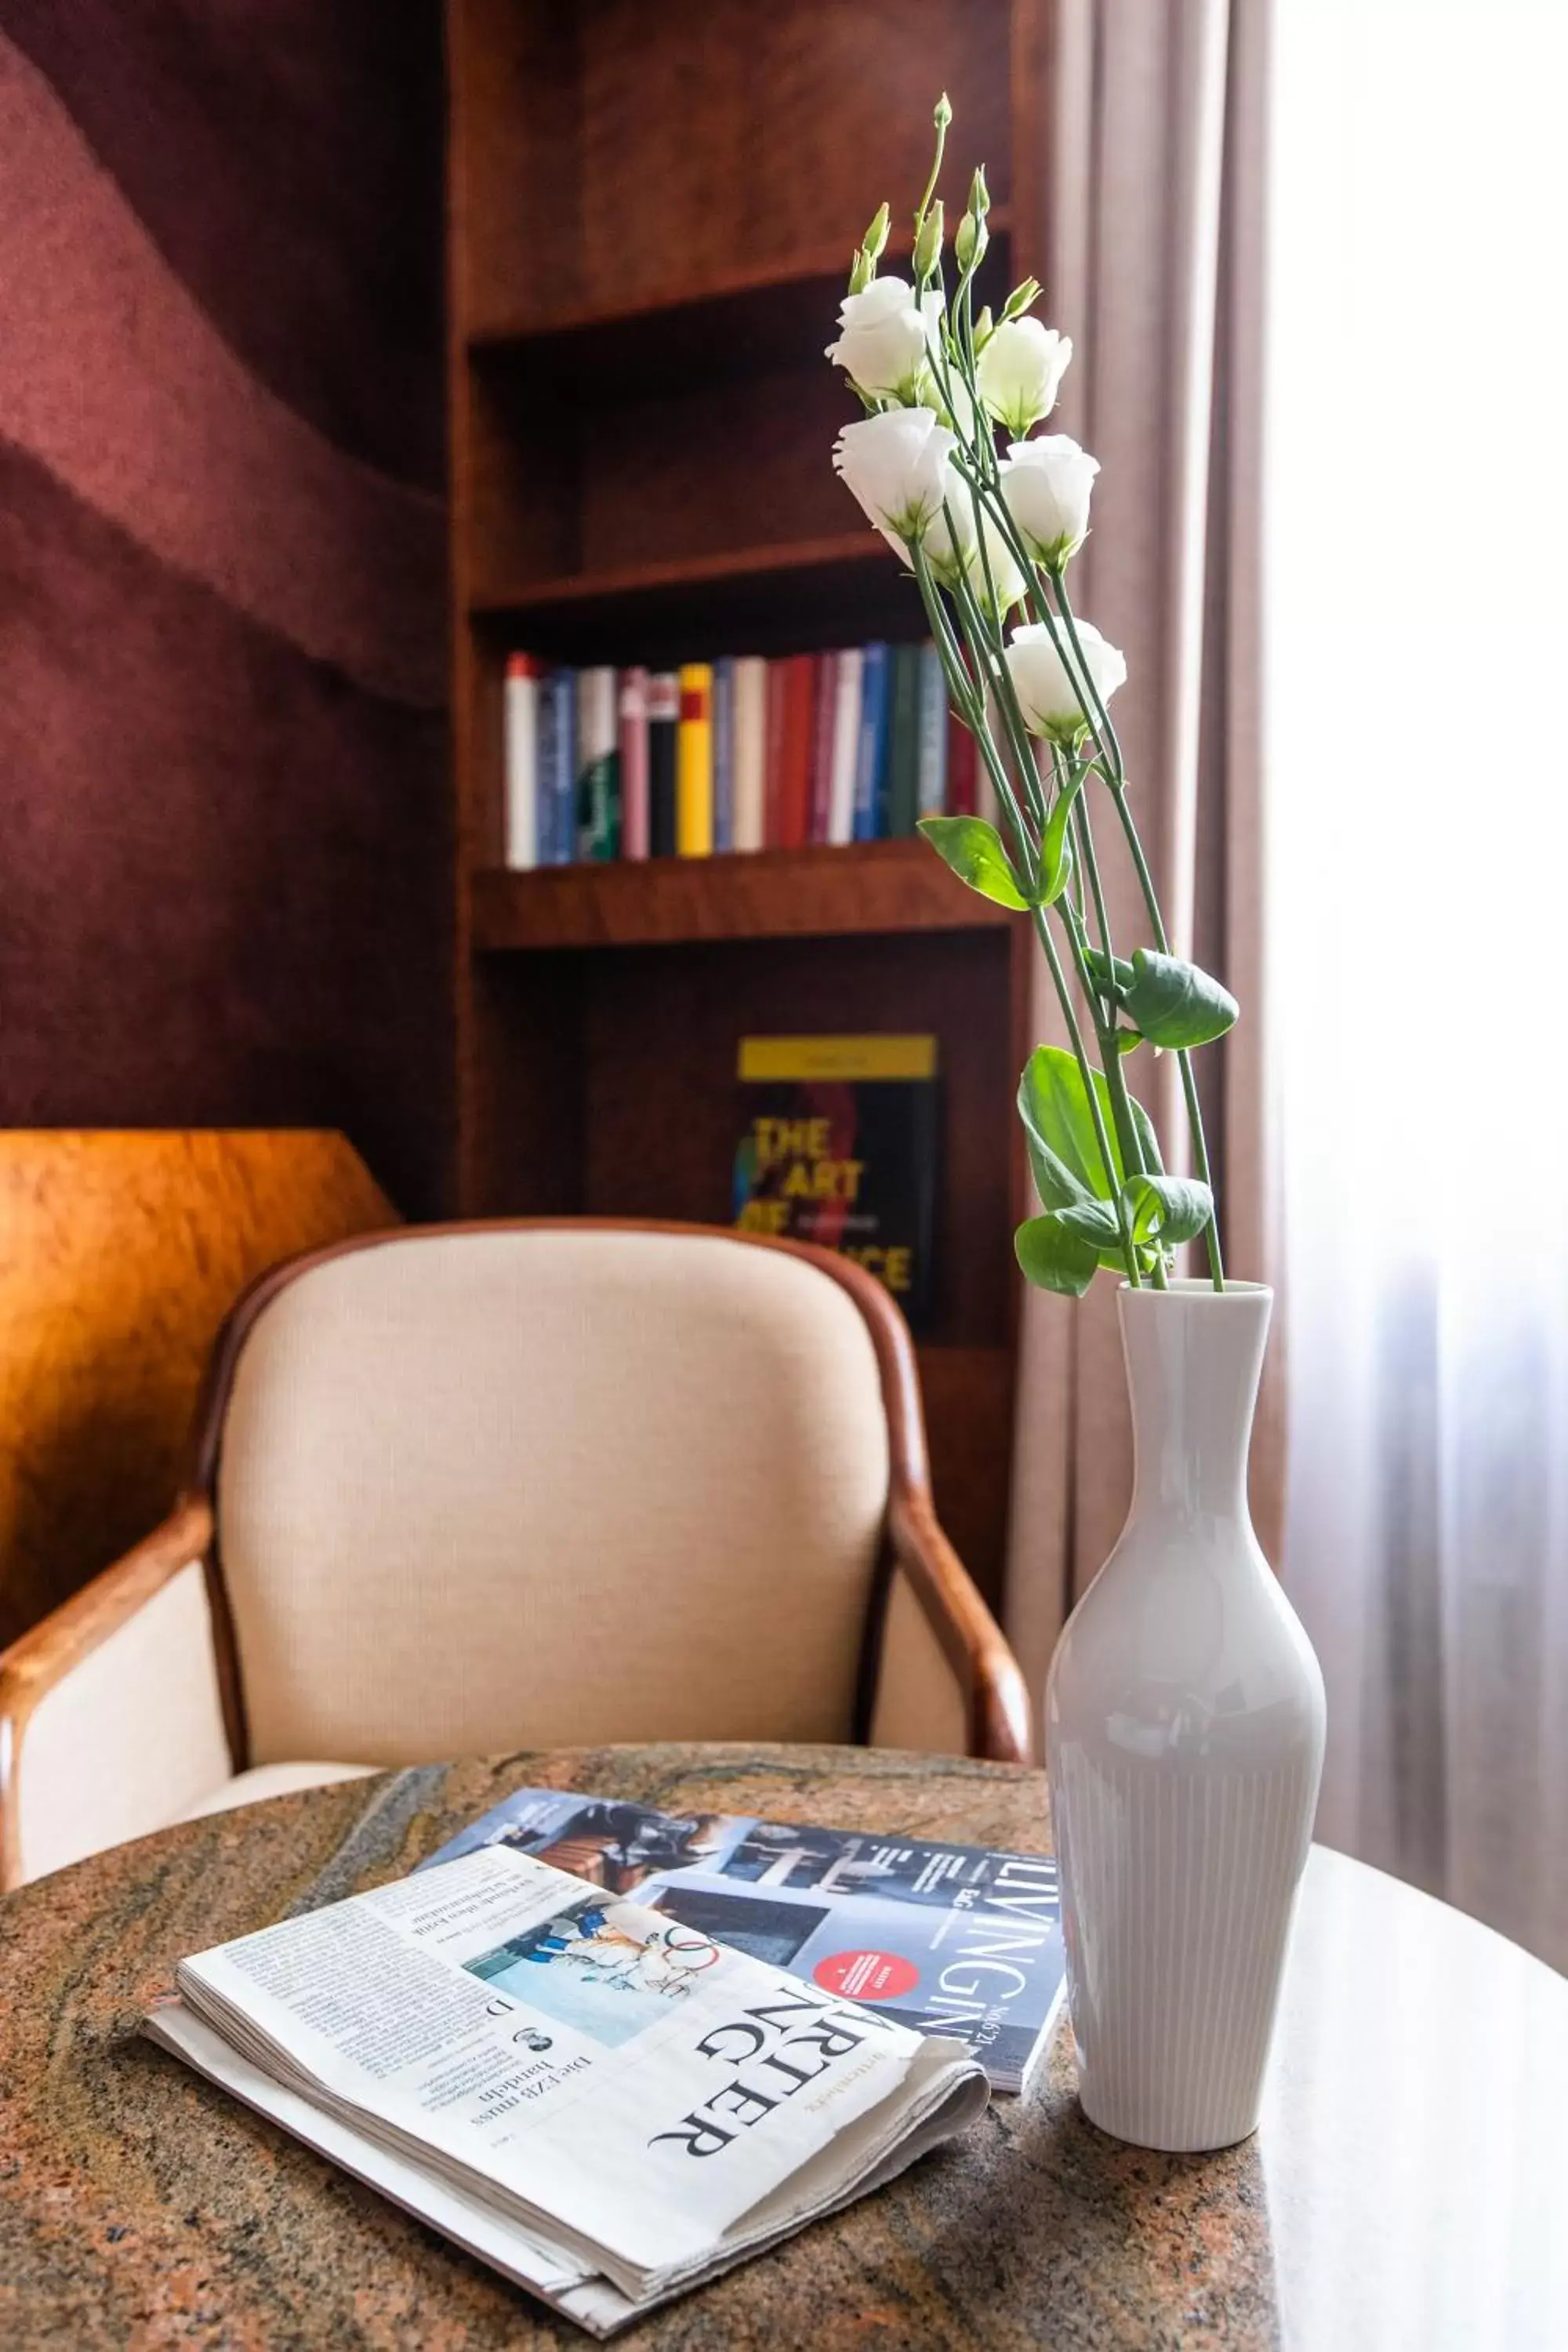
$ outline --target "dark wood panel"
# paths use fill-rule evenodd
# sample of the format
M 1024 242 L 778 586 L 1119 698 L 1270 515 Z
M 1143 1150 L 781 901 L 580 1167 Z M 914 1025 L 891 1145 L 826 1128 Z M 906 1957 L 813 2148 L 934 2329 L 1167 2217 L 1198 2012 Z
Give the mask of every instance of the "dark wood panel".
M 633 383 L 642 394 L 699 380 L 731 380 L 754 373 L 822 359 L 826 321 L 834 322 L 847 283 L 848 257 L 836 245 L 795 254 L 711 282 L 693 280 L 689 272 L 627 305 L 584 309 L 536 327 L 525 320 L 489 323 L 469 336 L 469 349 L 478 363 L 497 367 L 525 354 L 561 383 L 588 396 Z M 976 277 L 975 301 L 997 305 L 1012 284 L 1009 213 L 994 204 L 987 219 L 992 244 Z M 881 268 L 908 271 L 910 236 L 893 229 Z
M 476 943 L 483 950 L 531 950 L 919 930 L 952 931 L 1006 926 L 1017 918 L 958 883 L 922 841 L 900 840 L 850 845 L 542 869 L 523 874 L 497 869 L 473 877 L 473 922 Z
M 930 1446 L 933 1494 L 942 1528 L 994 1610 L 1001 1612 L 1009 1517 L 1014 1398 L 1014 1361 L 1011 1348 L 920 1347 L 918 1352 Z
M 927 635 L 925 616 L 912 579 L 869 528 L 831 538 L 730 549 L 686 559 L 626 566 L 614 571 L 488 587 L 472 599 L 472 618 L 487 633 L 558 660 L 664 663 L 728 653 L 773 653 L 885 637 L 914 642 Z
M 912 209 L 929 163 L 931 107 L 944 86 L 955 106 L 953 162 L 945 193 L 958 205 L 973 162 L 985 160 L 994 198 L 1006 203 L 1011 165 L 1007 102 L 1008 0 L 804 0 L 764 7 L 747 0 L 464 0 L 461 16 L 470 116 L 468 324 L 480 330 L 633 304 L 664 293 L 674 284 L 718 285 L 805 254 L 849 253 L 882 195 L 901 216 Z
M 1008 934 L 982 931 L 627 950 L 584 959 L 585 1208 L 591 1212 L 725 1222 L 731 1213 L 731 1173 L 741 1114 L 735 1055 L 742 1034 L 892 1031 L 936 1034 L 942 1086 L 934 1313 L 929 1336 L 963 1345 L 1003 1346 L 1007 1337 L 1013 1268 L 1009 1212 L 1013 1070 L 1008 1043 Z

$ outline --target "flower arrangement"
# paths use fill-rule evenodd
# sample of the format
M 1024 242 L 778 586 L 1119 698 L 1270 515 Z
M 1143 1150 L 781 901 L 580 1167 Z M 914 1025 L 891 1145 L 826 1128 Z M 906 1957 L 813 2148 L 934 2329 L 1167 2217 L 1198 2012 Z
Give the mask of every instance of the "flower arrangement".
M 890 226 L 884 203 L 857 252 L 830 360 L 844 370 L 866 413 L 839 434 L 833 463 L 871 521 L 915 575 L 957 717 L 972 734 L 995 796 L 1004 831 L 972 814 L 924 818 L 920 830 L 963 883 L 1032 920 L 1061 1007 L 1071 1051 L 1042 1045 L 1029 1056 L 1017 1097 L 1041 1212 L 1018 1226 L 1015 1246 L 1026 1277 L 1049 1290 L 1080 1296 L 1101 1266 L 1121 1273 L 1131 1286 L 1167 1287 L 1173 1249 L 1203 1234 L 1214 1287 L 1224 1289 L 1224 1271 L 1192 1052 L 1231 1028 L 1239 1008 L 1217 980 L 1171 951 L 1108 705 L 1127 677 L 1123 656 L 1072 609 L 1067 568 L 1087 536 L 1097 462 L 1064 435 L 1028 437 L 1052 411 L 1072 344 L 1030 314 L 1042 289 L 1031 278 L 1013 289 L 998 319 L 973 308 L 973 278 L 989 243 L 984 169 L 976 169 L 953 243 L 955 285 L 945 287 L 943 203 L 936 194 L 952 110 L 944 95 L 935 110 L 935 160 L 913 222 L 912 281 L 877 274 Z M 1143 1046 L 1177 1055 L 1195 1174 L 1167 1175 L 1152 1122 L 1128 1087 L 1128 1059 Z M 1152 939 L 1123 957 L 1112 942 L 1094 821 L 1108 807 L 1137 878 Z

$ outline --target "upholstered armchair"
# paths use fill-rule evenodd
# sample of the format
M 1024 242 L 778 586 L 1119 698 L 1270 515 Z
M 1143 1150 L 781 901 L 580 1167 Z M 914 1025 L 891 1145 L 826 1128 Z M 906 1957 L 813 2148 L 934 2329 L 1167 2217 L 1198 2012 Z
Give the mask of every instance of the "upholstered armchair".
M 630 1740 L 844 1740 L 1026 1761 L 1029 1717 L 1018 1665 L 933 1516 L 915 1361 L 904 1323 L 879 1285 L 843 1257 L 805 1246 L 696 1226 L 525 1221 L 374 1233 L 292 1260 L 256 1284 L 228 1318 L 210 1364 L 189 1487 L 164 1525 L 0 1656 L 0 1884 L 14 1885 L 176 1819 L 332 1780 L 459 1753 Z

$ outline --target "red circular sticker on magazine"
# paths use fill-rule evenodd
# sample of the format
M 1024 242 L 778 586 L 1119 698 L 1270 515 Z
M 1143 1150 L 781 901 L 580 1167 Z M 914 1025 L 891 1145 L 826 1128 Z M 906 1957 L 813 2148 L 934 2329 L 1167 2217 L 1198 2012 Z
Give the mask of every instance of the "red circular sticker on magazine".
M 832 1954 L 818 1961 L 813 1972 L 815 1982 L 820 1987 L 863 2003 L 894 2000 L 911 1991 L 919 1982 L 919 1969 L 901 1955 L 864 1949 Z

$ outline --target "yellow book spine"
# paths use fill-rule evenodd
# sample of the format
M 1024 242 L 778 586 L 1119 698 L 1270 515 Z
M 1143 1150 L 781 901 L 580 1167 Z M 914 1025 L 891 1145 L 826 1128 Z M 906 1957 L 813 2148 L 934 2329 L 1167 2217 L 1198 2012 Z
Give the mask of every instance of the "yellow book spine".
M 679 673 L 680 701 L 677 749 L 677 847 L 679 855 L 699 856 L 711 855 L 713 817 L 712 743 L 712 672 L 710 664 L 683 665 Z

